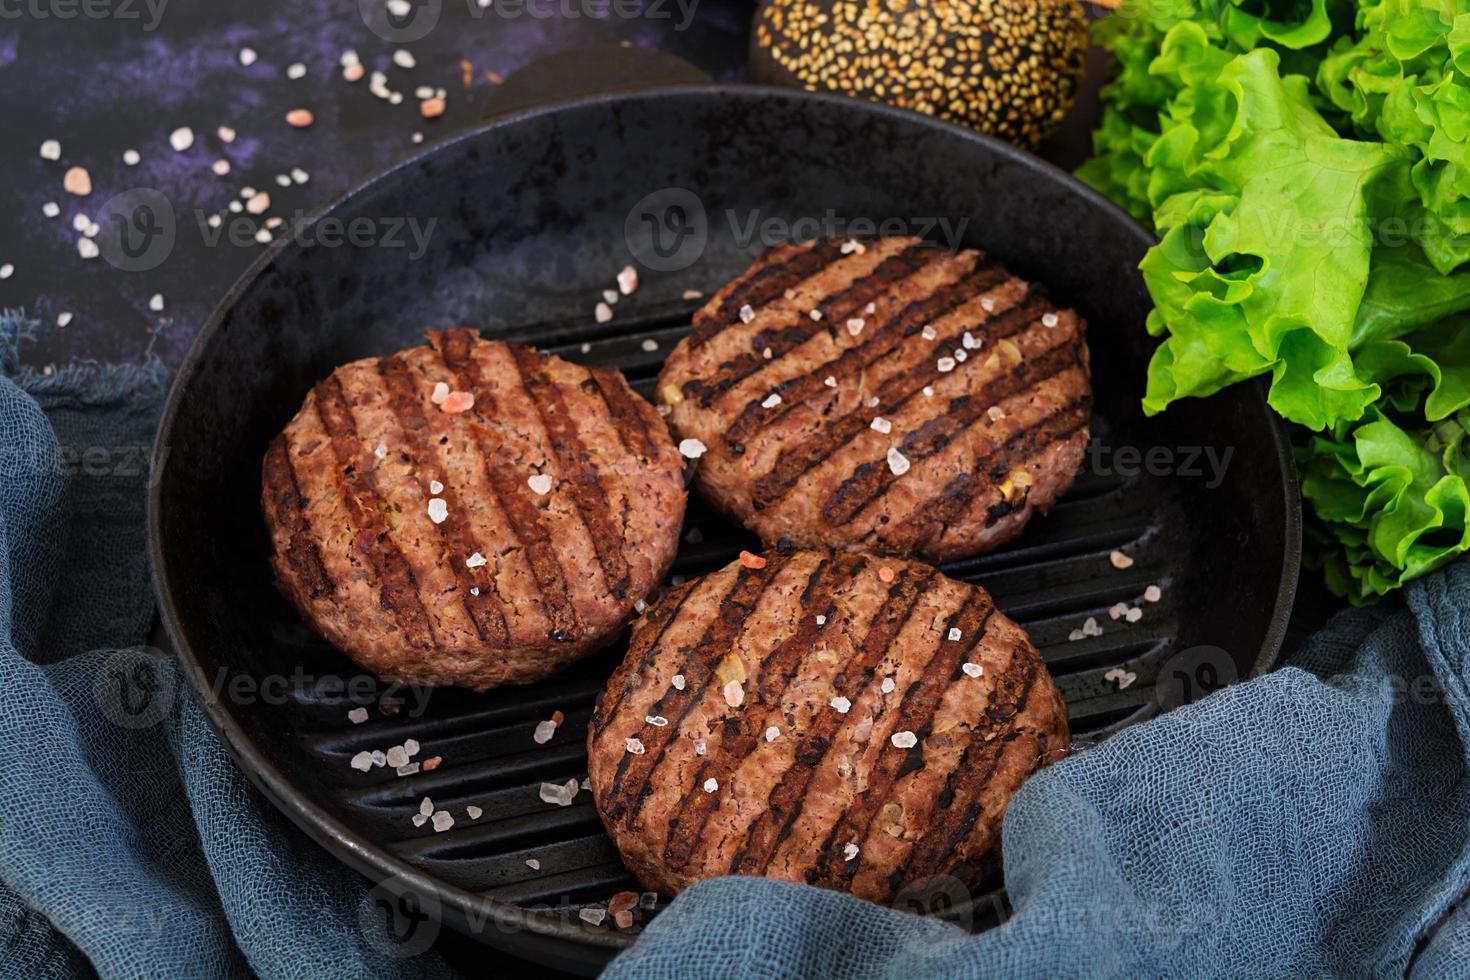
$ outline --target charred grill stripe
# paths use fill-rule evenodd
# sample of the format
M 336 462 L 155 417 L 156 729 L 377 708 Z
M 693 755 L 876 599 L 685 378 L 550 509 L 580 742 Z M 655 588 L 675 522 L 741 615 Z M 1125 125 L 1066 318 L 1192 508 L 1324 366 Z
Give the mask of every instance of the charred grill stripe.
M 834 238 L 801 246 L 782 261 L 764 266 L 739 283 L 712 315 L 697 315 L 691 339 L 691 348 L 698 348 L 710 340 L 738 317 L 738 311 L 743 306 L 759 307 L 783 296 L 785 292 L 824 268 L 841 255 L 842 242 Z
M 693 579 L 676 587 L 658 604 L 649 610 L 645 624 L 638 632 L 638 637 L 627 653 L 627 659 L 639 658 L 636 668 L 626 674 L 624 684 L 618 689 L 616 699 L 610 704 L 604 704 L 600 693 L 593 721 L 593 739 L 601 737 L 620 709 L 625 698 L 638 684 L 660 648 L 660 644 L 686 603 L 695 592 L 699 581 Z
M 427 461 L 434 455 L 427 434 L 429 424 L 420 395 L 415 389 L 412 371 L 399 355 L 378 361 L 378 372 L 383 381 L 392 410 L 406 439 L 406 451 L 416 472 L 430 472 L 438 468 Z M 486 570 L 491 566 L 469 569 L 462 561 L 451 560 L 464 608 L 481 640 L 504 646 L 508 641 L 508 632 L 494 581 Z M 438 495 L 445 500 L 449 516 L 436 527 L 447 549 L 453 555 L 468 555 L 481 549 L 458 501 L 454 488 L 445 483 Z M 471 595 L 471 588 L 478 589 L 479 595 Z
M 768 806 L 747 830 L 745 840 L 730 862 L 730 874 L 763 875 L 803 811 L 808 786 L 825 759 L 833 741 L 847 720 L 847 716 L 831 711 L 821 713 L 796 751 L 793 763 L 782 775 L 768 797 Z M 915 577 L 911 568 L 904 568 L 890 588 L 884 602 L 869 624 L 852 669 L 845 671 L 836 691 L 857 703 L 869 688 L 882 682 L 872 675 L 887 654 L 895 639 L 909 622 L 923 594 L 928 590 L 938 573 L 930 569 Z
M 964 331 L 959 331 L 933 343 L 933 356 L 921 370 L 903 370 L 883 382 L 878 391 L 879 404 L 850 413 L 827 423 L 822 431 L 781 454 L 775 466 L 754 482 L 753 504 L 758 509 L 772 506 L 794 488 L 802 476 L 823 463 L 868 428 L 873 418 L 879 415 L 894 414 L 939 376 L 937 361 L 938 355 L 962 341 Z M 1048 305 L 1041 299 L 1032 299 L 978 324 L 986 343 L 1023 332 Z
M 817 304 L 822 318 L 814 321 L 808 314 L 798 317 L 795 322 L 773 332 L 761 331 L 750 340 L 752 350 L 759 351 L 769 348 L 773 355 L 768 359 L 761 353 L 742 353 L 723 363 L 711 377 L 685 383 L 684 394 L 697 398 L 702 406 L 708 407 L 716 398 L 770 366 L 789 352 L 805 343 L 822 330 L 832 331 L 883 293 L 893 288 L 895 283 L 913 274 L 932 261 L 939 261 L 941 257 L 935 249 L 923 242 L 913 242 L 883 260 L 868 273 Z
M 684 690 L 670 689 L 661 696 L 649 713 L 670 718 L 670 725 L 655 730 L 650 737 L 657 745 L 645 745 L 644 755 L 623 754 L 610 794 L 612 802 L 608 809 L 610 820 L 625 818 L 631 823 L 636 818 L 649 791 L 654 771 L 662 764 L 671 741 L 678 736 L 689 713 L 702 701 L 714 672 L 710 665 L 710 651 L 727 651 L 775 575 L 787 563 L 785 558 L 771 557 L 761 569 L 741 567 L 731 588 L 722 601 L 715 619 L 709 624 L 700 640 L 685 657 L 681 672 L 686 678 Z
M 723 437 L 728 444 L 745 442 L 757 425 L 777 424 L 789 411 L 821 394 L 827 375 L 843 381 L 857 374 L 900 347 L 904 341 L 921 331 L 930 321 L 938 319 L 1008 278 L 1008 273 L 1000 267 L 982 261 L 955 280 L 945 285 L 932 294 L 909 304 L 875 330 L 865 331 L 866 337 L 860 345 L 846 350 L 807 373 L 783 382 L 772 389 L 784 399 L 778 406 L 768 409 L 763 406 L 764 397 L 751 399 Z
M 594 368 L 589 371 L 591 378 L 582 385 L 589 393 L 594 392 L 602 399 L 622 443 L 629 452 L 649 461 L 657 460 L 660 455 L 658 447 L 654 440 L 644 413 L 639 409 L 636 396 L 627 387 L 621 375 L 612 369 Z
M 901 774 L 916 767 L 910 763 L 911 754 L 918 753 L 922 764 L 924 733 L 953 675 L 970 651 L 982 640 L 994 606 L 987 595 L 982 599 L 972 598 L 949 620 L 936 651 L 917 680 L 906 689 L 901 700 L 893 732 L 914 731 L 921 739 L 912 749 L 898 749 L 886 740 L 869 777 L 867 788 L 862 795 L 833 826 L 821 850 L 817 864 L 807 876 L 808 882 L 836 884 L 838 873 L 849 878 L 861 864 L 861 857 L 851 863 L 834 857 L 837 841 L 850 840 L 863 841 Z M 948 630 L 955 627 L 961 630 L 960 640 L 948 640 Z
M 381 510 L 383 503 L 377 492 L 339 377 L 334 373 L 314 388 L 316 409 L 337 461 L 337 483 L 352 526 L 354 548 L 373 571 L 383 608 L 389 611 L 412 645 L 423 647 L 433 645 L 433 628 L 419 595 L 416 579 L 411 566 L 392 538 Z
M 301 493 L 294 469 L 291 464 L 286 439 L 283 432 L 272 440 L 265 458 L 263 477 L 275 523 L 288 533 L 288 545 L 284 554 L 287 562 L 312 599 L 320 599 L 334 592 L 336 587 L 324 566 L 306 514 L 305 500 Z
M 1024 665 L 1013 661 L 996 685 L 955 769 L 947 775 L 938 813 L 932 815 L 928 825 L 914 845 L 904 867 L 940 868 L 970 831 L 983 808 L 982 794 L 992 778 L 1004 744 L 1003 734 L 1016 716 L 1023 712 L 1040 668 L 1036 656 L 1026 650 Z
M 572 641 L 580 638 L 580 628 L 569 594 L 565 575 L 556 557 L 556 551 L 549 534 L 540 519 L 540 511 L 520 489 L 520 483 L 505 466 L 498 465 L 494 441 L 477 420 L 486 416 L 494 417 L 499 415 L 494 397 L 481 377 L 481 369 L 472 354 L 475 335 L 471 330 L 453 330 L 429 334 L 431 343 L 440 353 L 447 369 L 455 375 L 458 388 L 474 394 L 473 420 L 467 419 L 467 426 L 483 456 L 486 475 L 511 535 L 521 546 L 541 595 L 529 597 L 533 603 L 539 599 L 551 624 L 551 637 L 559 641 Z
M 939 495 L 929 501 L 889 540 L 894 546 L 911 547 L 935 528 L 942 528 L 960 518 L 979 494 L 995 488 L 997 483 L 996 473 L 1003 469 L 1008 472 L 1041 456 L 1055 444 L 1067 439 L 1085 427 L 1089 419 L 1090 399 L 1084 397 L 1062 408 L 1040 423 L 1014 434 L 1000 449 L 989 457 L 987 470 L 982 470 L 980 466 L 949 481 Z M 1004 501 L 1005 511 L 992 517 L 986 525 L 992 525 L 1007 513 L 1025 506 L 1027 494 L 1023 493 L 1019 501 Z M 1076 413 L 1084 408 L 1080 418 Z
M 619 601 L 626 596 L 631 571 L 622 550 L 622 534 L 609 522 L 612 514 L 603 480 L 568 411 L 566 401 L 556 382 L 544 373 L 545 356 L 528 347 L 512 343 L 509 348 L 518 372 L 520 382 L 534 406 L 549 444 L 558 460 L 578 513 L 591 541 L 608 590 Z
M 1073 366 L 1077 352 L 1064 345 L 1026 362 L 1021 370 L 1007 373 L 983 385 L 979 391 L 951 399 L 947 409 L 906 434 L 897 448 L 915 465 L 938 453 L 965 434 L 986 415 L 989 408 L 1006 399 L 1037 386 Z M 863 462 L 827 496 L 821 511 L 824 520 L 838 526 L 848 523 L 868 506 L 882 497 L 899 478 L 892 473 L 885 460 Z M 972 466 L 977 472 L 987 469 L 987 461 L 981 457 Z
M 827 557 L 819 561 L 798 601 L 796 631 L 764 657 L 756 676 L 755 690 L 766 707 L 757 720 L 751 697 L 746 697 L 749 708 L 743 718 L 750 719 L 736 746 L 722 737 L 720 751 L 700 767 L 689 790 L 670 822 L 665 857 L 671 867 L 681 868 L 686 866 L 719 802 L 718 795 L 696 791 L 712 775 L 722 786 L 759 744 L 765 729 L 781 717 L 784 696 L 822 627 L 816 626 L 814 610 L 824 610 L 830 604 L 834 584 L 840 584 L 861 560 L 849 557 L 835 562 Z

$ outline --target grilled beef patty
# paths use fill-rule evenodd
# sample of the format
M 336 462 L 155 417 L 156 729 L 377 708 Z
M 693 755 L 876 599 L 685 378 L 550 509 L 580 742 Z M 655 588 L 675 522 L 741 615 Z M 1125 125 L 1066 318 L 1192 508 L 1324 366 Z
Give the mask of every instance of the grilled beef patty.
M 943 561 L 987 551 L 1018 535 L 1034 511 L 1044 511 L 1070 487 L 1088 441 L 1091 395 L 1083 321 L 976 251 L 945 252 L 910 238 L 886 238 L 865 244 L 833 240 L 772 248 L 696 314 L 693 332 L 672 351 L 660 376 L 659 395 L 678 438 L 699 440 L 707 448 L 698 465 L 697 486 L 716 504 L 771 544 L 853 548 Z
M 429 334 L 430 346 L 343 365 L 315 387 L 264 457 L 262 499 L 278 584 L 313 628 L 368 669 L 388 681 L 484 688 L 539 680 L 614 638 L 640 600 L 663 578 L 675 554 L 685 501 L 681 460 L 654 408 L 635 395 L 617 371 L 581 367 L 519 345 L 484 341 L 469 329 Z
M 1026 777 L 1070 746 L 1065 704 L 1025 632 L 996 609 L 984 589 L 951 579 L 924 564 L 841 552 L 804 551 L 737 563 L 672 590 L 635 623 L 628 655 L 599 698 L 589 731 L 589 771 L 596 807 L 628 867 L 645 886 L 671 895 L 700 879 L 733 873 L 809 882 L 883 903 L 929 876 L 948 875 L 973 886 L 998 838 L 1004 807 Z

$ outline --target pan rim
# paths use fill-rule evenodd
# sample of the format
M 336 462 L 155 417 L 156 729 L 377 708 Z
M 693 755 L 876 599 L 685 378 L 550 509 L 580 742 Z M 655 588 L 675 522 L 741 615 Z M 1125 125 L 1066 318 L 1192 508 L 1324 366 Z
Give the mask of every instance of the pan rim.
M 183 395 L 214 336 L 239 299 L 293 241 L 282 237 L 260 254 L 222 296 L 194 340 L 171 383 L 151 452 L 147 539 L 151 581 L 162 624 L 201 711 L 252 783 L 277 807 L 335 857 L 376 883 L 391 879 L 420 895 L 432 896 L 456 923 L 494 925 L 555 941 L 570 941 L 611 954 L 634 943 L 635 934 L 597 929 L 475 893 L 427 873 L 363 837 L 329 813 L 289 779 L 246 733 L 244 727 L 223 702 L 208 696 L 210 686 L 202 664 L 187 639 L 165 574 L 160 506 L 163 480 L 172 454 L 167 449 Z M 711 97 L 748 100 L 776 98 L 871 113 L 980 144 L 993 154 L 1040 173 L 1108 212 L 1143 242 L 1152 246 L 1157 238 L 1112 201 L 1056 165 L 993 137 L 912 111 L 841 96 L 753 84 L 697 83 L 654 87 L 632 87 L 558 101 L 486 119 L 447 136 L 369 176 L 314 210 L 304 221 L 308 228 L 393 176 L 453 146 L 523 122 L 572 110 L 638 101 Z M 1285 495 L 1283 561 L 1271 619 L 1248 676 L 1256 677 L 1270 669 L 1282 648 L 1297 588 L 1301 559 L 1302 520 L 1297 472 L 1284 423 L 1266 402 L 1264 382 L 1259 378 L 1249 387 L 1251 409 L 1265 414 Z

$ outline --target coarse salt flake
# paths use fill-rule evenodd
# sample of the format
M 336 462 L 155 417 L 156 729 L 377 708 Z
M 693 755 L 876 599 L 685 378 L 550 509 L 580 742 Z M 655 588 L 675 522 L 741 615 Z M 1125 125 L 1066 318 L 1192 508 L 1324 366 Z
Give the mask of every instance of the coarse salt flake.
M 649 338 L 645 338 L 640 345 L 642 350 L 646 352 L 655 352 L 658 348 L 658 343 L 655 339 Z
M 892 430 L 892 423 L 880 416 L 872 419 L 870 426 L 873 430 L 883 434 L 889 434 Z
M 768 742 L 777 739 L 780 735 L 780 729 L 775 726 L 769 726 L 765 731 L 765 737 Z
M 553 482 L 552 478 L 549 474 L 541 473 L 529 477 L 527 481 L 529 488 L 535 493 L 542 496 L 551 490 Z
M 892 734 L 890 740 L 895 747 L 903 749 L 911 748 L 917 744 L 917 736 L 911 731 L 903 731 Z
M 954 370 L 956 363 L 953 357 L 945 356 L 939 358 L 937 362 L 937 368 L 940 373 L 947 373 Z
M 625 749 L 627 753 L 635 755 L 640 755 L 645 753 L 645 747 L 640 739 L 633 737 L 625 738 Z
M 437 525 L 447 519 L 448 511 L 447 503 L 441 497 L 434 497 L 429 500 L 427 507 L 427 513 L 432 522 Z
M 1058 316 L 1054 313 L 1047 313 L 1042 316 L 1042 323 L 1045 328 L 1053 328 L 1058 324 L 1059 320 Z
M 977 678 L 983 675 L 983 666 L 978 663 L 968 662 L 962 665 L 962 670 L 968 677 Z
M 922 328 L 921 333 L 923 339 L 931 341 L 937 338 L 937 331 L 930 325 L 926 325 Z
M 449 395 L 450 390 L 448 384 L 442 381 L 435 384 L 431 394 L 431 402 L 437 405 L 441 405 Z
M 755 313 L 752 307 L 748 304 L 741 306 L 738 312 L 738 316 L 742 323 L 747 324 L 751 322 L 755 317 Z
M 362 724 L 368 720 L 368 713 L 366 708 L 358 707 L 348 711 L 348 719 L 354 724 Z
M 860 850 L 859 845 L 853 842 L 849 842 L 844 847 L 844 860 L 851 861 L 859 855 Z
M 962 637 L 962 631 L 957 627 L 952 627 L 948 630 L 947 639 L 952 642 L 959 641 Z
M 709 777 L 703 784 L 704 790 L 709 793 L 713 793 L 717 791 L 719 787 L 719 782 L 713 777 Z
M 1134 559 L 1119 550 L 1113 550 L 1110 554 L 1109 559 L 1114 568 L 1122 570 L 1131 567 L 1134 563 Z
M 1138 607 L 1132 607 L 1125 614 L 1125 618 L 1127 622 L 1134 623 L 1140 621 L 1143 615 L 1142 609 Z
M 1161 589 L 1156 585 L 1149 585 L 1144 591 L 1143 596 L 1144 600 L 1151 603 L 1158 602 L 1161 598 Z
M 617 275 L 618 290 L 624 295 L 630 295 L 638 288 L 639 282 L 638 273 L 635 267 L 627 265 Z
M 681 691 L 685 689 L 686 683 L 685 678 L 683 674 L 675 674 L 671 679 L 671 685 L 677 690 Z
M 772 392 L 761 403 L 762 407 L 768 409 L 773 408 L 781 404 L 782 399 L 779 394 Z
M 474 406 L 474 394 L 466 391 L 451 391 L 440 405 L 441 411 L 447 414 L 457 414 L 468 410 Z
M 894 679 L 891 677 L 885 677 L 880 685 L 881 692 L 886 694 L 891 693 L 895 690 L 896 686 Z
M 544 720 L 537 723 L 533 733 L 533 741 L 537 744 L 545 744 L 550 741 L 554 735 L 557 725 L 552 721 L 548 720 Z
M 669 724 L 669 719 L 660 715 L 650 715 L 645 718 L 646 723 L 654 727 L 667 727 Z
M 400 745 L 389 747 L 386 753 L 386 761 L 388 765 L 396 768 L 407 764 L 410 760 L 406 750 Z
M 845 714 L 851 709 L 851 701 L 845 696 L 838 695 L 834 697 L 829 701 L 829 705 L 841 714 Z
M 487 563 L 487 559 L 478 551 L 467 558 L 465 562 L 466 566 L 470 568 L 482 567 Z
M 539 860 L 532 858 L 528 858 L 525 862 L 528 868 L 534 871 L 536 870 L 540 870 L 541 866 Z
M 703 455 L 707 450 L 706 445 L 698 439 L 694 438 L 685 438 L 678 444 L 679 452 L 685 457 L 691 459 L 697 459 Z
M 365 772 L 370 770 L 373 764 L 371 752 L 363 751 L 353 756 L 350 763 L 352 768 Z
M 824 380 L 824 386 L 835 388 L 837 385 L 836 377 L 828 375 Z
M 725 701 L 731 707 L 738 707 L 743 703 L 744 697 L 744 692 L 743 687 L 740 681 L 732 679 L 724 685 L 722 693 Z
M 454 824 L 454 820 L 451 814 L 447 811 L 440 810 L 434 813 L 432 819 L 432 823 L 433 827 L 436 832 L 444 832 L 451 828 Z
M 861 318 L 851 318 L 847 320 L 846 325 L 848 332 L 855 337 L 861 333 L 865 325 L 865 320 Z
M 598 302 L 594 308 L 594 318 L 597 323 L 605 323 L 611 320 L 613 316 L 612 308 L 605 302 Z
M 482 816 L 483 811 L 480 807 L 472 805 L 466 806 L 466 814 L 473 820 L 478 819 Z
M 170 145 L 177 152 L 183 152 L 189 149 L 194 143 L 194 134 L 191 128 L 187 126 L 176 128 L 169 136 Z
M 430 481 L 429 488 L 431 494 L 441 494 L 444 488 L 442 483 L 436 479 Z

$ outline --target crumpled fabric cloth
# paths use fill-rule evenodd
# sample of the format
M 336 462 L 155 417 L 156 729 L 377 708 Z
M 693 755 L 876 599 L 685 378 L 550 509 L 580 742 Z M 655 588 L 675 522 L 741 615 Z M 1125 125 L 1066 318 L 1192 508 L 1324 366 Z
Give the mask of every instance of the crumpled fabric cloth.
M 15 312 L 0 313 L 0 753 L 0 978 L 102 977 L 399 977 L 448 975 L 436 954 L 400 959 L 371 905 L 367 884 L 298 831 L 248 783 L 216 738 L 168 659 L 144 648 L 153 614 L 145 546 L 148 455 L 168 381 L 162 366 L 73 365 L 46 376 L 18 368 L 17 347 L 33 326 Z
M 1465 778 L 1470 729 L 1466 684 L 1470 668 L 1470 563 L 1462 562 L 1407 586 L 1405 605 L 1341 613 L 1282 669 L 1120 733 L 1102 745 L 1050 767 L 1028 781 L 1008 809 L 1003 828 L 1004 871 L 1013 912 L 1000 927 L 975 936 L 938 920 L 900 912 L 806 886 L 743 877 L 706 881 L 684 892 L 603 975 L 614 980 L 704 977 L 774 978 L 1091 977 L 1470 977 L 1470 909 L 1461 904 L 1470 882 L 1470 782 Z

